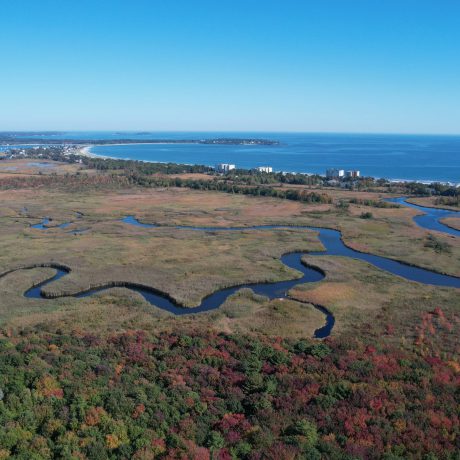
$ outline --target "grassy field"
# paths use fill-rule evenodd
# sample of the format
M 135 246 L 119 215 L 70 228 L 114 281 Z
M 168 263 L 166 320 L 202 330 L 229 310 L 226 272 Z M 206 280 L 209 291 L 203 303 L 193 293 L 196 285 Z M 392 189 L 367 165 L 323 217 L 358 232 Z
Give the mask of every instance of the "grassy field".
M 140 221 L 162 225 L 245 226 L 261 224 L 311 225 L 341 229 L 345 243 L 353 248 L 382 255 L 451 274 L 460 275 L 460 243 L 457 238 L 436 234 L 436 238 L 447 244 L 448 250 L 438 253 L 426 244 L 429 233 L 415 225 L 411 219 L 418 212 L 408 208 L 386 209 L 354 204 L 343 210 L 335 205 L 338 201 L 355 197 L 358 192 L 333 192 L 334 204 L 317 205 L 279 199 L 194 191 L 186 189 L 138 189 L 68 192 L 62 190 L 32 189 L 0 190 L 0 272 L 19 267 L 56 261 L 71 268 L 71 274 L 47 287 L 47 294 L 70 294 L 97 285 L 115 281 L 135 282 L 161 290 L 186 307 L 197 306 L 203 297 L 222 287 L 249 282 L 274 281 L 295 278 L 299 274 L 284 266 L 278 258 L 287 251 L 315 251 L 323 249 L 315 232 L 293 229 L 267 231 L 205 232 L 167 228 L 146 229 L 127 225 L 119 220 L 126 215 L 135 215 Z M 151 307 L 140 296 L 125 289 L 114 289 L 88 299 L 61 298 L 47 301 L 26 299 L 21 294 L 31 285 L 49 276 L 52 271 L 41 268 L 13 273 L 0 279 L 1 306 L 0 319 L 3 326 L 15 327 L 53 321 L 71 326 L 111 328 L 173 328 L 178 324 L 210 324 L 222 331 L 253 331 L 297 337 L 310 334 L 324 323 L 324 316 L 311 306 L 290 300 L 269 302 L 244 290 L 228 300 L 223 308 L 212 313 L 177 318 Z M 458 307 L 458 291 L 421 286 L 384 273 L 362 262 L 332 257 L 316 257 L 313 262 L 322 267 L 328 275 L 323 282 L 296 288 L 292 295 L 300 300 L 325 305 L 337 316 L 335 334 L 365 325 L 379 315 L 402 326 L 421 308 L 440 305 L 449 309 Z M 64 222 L 74 222 L 65 229 L 53 228 L 43 231 L 29 227 L 45 217 L 52 217 L 51 227 Z M 379 199 L 379 194 L 366 194 L 366 199 Z M 363 219 L 361 214 L 370 211 L 373 218 Z M 76 212 L 84 214 L 79 219 Z

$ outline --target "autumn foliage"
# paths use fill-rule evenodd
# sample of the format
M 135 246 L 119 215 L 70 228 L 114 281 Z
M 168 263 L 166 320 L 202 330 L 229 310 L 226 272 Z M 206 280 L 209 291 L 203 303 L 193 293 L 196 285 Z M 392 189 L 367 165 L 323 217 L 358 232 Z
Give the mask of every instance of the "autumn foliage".
M 59 331 L 23 331 L 0 339 L 0 458 L 153 459 L 321 459 L 458 459 L 460 426 L 458 413 L 460 374 L 457 350 L 440 350 L 437 337 L 454 334 L 456 325 L 439 310 L 422 314 L 412 339 L 403 346 L 387 339 L 330 339 L 323 342 L 311 340 L 288 341 L 278 338 L 218 334 L 211 331 L 187 330 L 155 336 L 143 331 L 130 331 L 105 337 L 79 332 L 65 334 Z

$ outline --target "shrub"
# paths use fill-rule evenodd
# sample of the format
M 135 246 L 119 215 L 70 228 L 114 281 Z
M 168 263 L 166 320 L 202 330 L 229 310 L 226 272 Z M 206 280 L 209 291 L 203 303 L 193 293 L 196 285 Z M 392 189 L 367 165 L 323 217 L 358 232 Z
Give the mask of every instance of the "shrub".
M 440 240 L 433 235 L 430 234 L 427 238 L 427 242 L 426 240 L 424 247 L 432 248 L 435 252 L 440 253 L 450 253 L 451 251 L 451 246 L 446 242 Z

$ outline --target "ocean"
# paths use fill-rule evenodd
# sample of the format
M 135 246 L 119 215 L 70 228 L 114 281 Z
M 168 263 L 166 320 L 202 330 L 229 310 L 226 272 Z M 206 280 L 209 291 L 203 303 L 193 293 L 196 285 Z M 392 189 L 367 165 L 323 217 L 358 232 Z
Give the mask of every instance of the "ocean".
M 211 165 L 218 163 L 231 163 L 242 168 L 251 168 L 259 166 L 272 166 L 274 171 L 313 173 L 324 174 L 327 168 L 358 169 L 363 176 L 370 176 L 379 178 L 460 183 L 460 136 L 367 134 L 300 133 L 227 132 L 143 132 L 75 132 L 34 135 L 38 143 L 40 138 L 91 139 L 135 139 L 141 142 L 146 139 L 206 139 L 223 137 L 252 138 L 260 138 L 279 141 L 280 145 L 213 145 L 191 144 L 145 144 L 93 146 L 90 151 L 94 154 L 118 158 L 148 161 Z

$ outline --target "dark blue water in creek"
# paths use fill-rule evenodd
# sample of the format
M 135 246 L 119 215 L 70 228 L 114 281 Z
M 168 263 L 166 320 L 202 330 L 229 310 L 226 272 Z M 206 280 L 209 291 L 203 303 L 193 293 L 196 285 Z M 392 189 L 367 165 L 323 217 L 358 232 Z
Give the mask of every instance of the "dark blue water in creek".
M 270 299 L 281 298 L 287 298 L 287 292 L 294 286 L 301 283 L 320 281 L 325 276 L 320 270 L 303 265 L 300 258 L 305 254 L 298 252 L 283 255 L 281 259 L 285 265 L 302 272 L 303 276 L 297 279 L 271 283 L 261 283 L 245 284 L 222 289 L 204 298 L 199 306 L 194 308 L 187 308 L 179 306 L 170 298 L 160 291 L 133 283 L 117 283 L 117 286 L 128 288 L 140 294 L 152 305 L 177 315 L 197 314 L 217 309 L 232 295 L 242 288 L 250 288 L 257 294 L 265 296 Z M 61 278 L 70 271 L 54 265 L 57 272 L 54 276 L 27 290 L 24 294 L 26 298 L 42 298 L 42 287 Z M 333 315 L 325 308 L 321 306 L 314 306 L 326 316 L 326 325 L 316 330 L 314 335 L 317 339 L 329 336 L 335 322 Z M 79 298 L 88 297 L 113 287 L 113 285 L 106 285 L 76 294 L 72 297 Z
M 61 224 L 55 226 L 51 225 L 52 219 L 46 217 L 39 223 L 32 225 L 30 225 L 31 228 L 43 230 L 48 230 L 53 228 L 57 228 L 64 229 L 71 225 L 73 221 L 69 222 L 65 222 Z M 80 220 L 83 216 L 84 215 L 80 212 L 75 212 L 76 218 Z M 78 230 L 73 230 L 72 233 L 80 233 L 87 230 L 88 229 L 82 229 Z M 26 207 L 24 210 L 27 211 Z
M 325 251 L 317 252 L 310 252 L 309 255 L 329 255 L 349 257 L 365 261 L 381 269 L 402 277 L 408 280 L 439 286 L 460 287 L 460 278 L 441 274 L 383 257 L 371 254 L 359 252 L 348 247 L 343 243 L 340 232 L 336 230 L 316 227 L 302 226 L 298 226 L 292 227 L 280 225 L 260 225 L 262 226 L 240 227 L 199 227 L 175 226 L 175 228 L 197 231 L 236 231 L 256 229 L 257 230 L 269 230 L 287 228 L 293 228 L 301 230 L 311 230 L 319 232 L 319 239 L 326 249 Z M 123 222 L 133 225 L 140 226 L 146 228 L 158 228 L 158 226 L 139 222 L 134 216 L 129 216 L 123 219 Z
M 56 226 L 52 226 L 48 225 L 53 221 L 49 218 L 45 218 L 41 222 L 37 224 L 31 225 L 31 228 L 46 230 L 53 228 L 59 228 L 63 229 L 69 226 L 72 222 L 67 222 L 60 224 Z
M 429 230 L 433 230 L 456 236 L 460 236 L 460 231 L 441 223 L 440 220 L 445 218 L 452 217 L 460 218 L 460 212 L 430 207 L 424 207 L 407 202 L 405 197 L 386 199 L 385 201 L 396 203 L 408 207 L 422 211 L 425 214 L 413 217 L 414 222 L 421 227 Z
M 325 275 L 320 269 L 304 265 L 301 260 L 305 252 L 295 252 L 281 256 L 281 260 L 285 265 L 302 273 L 302 277 L 297 279 L 270 283 L 249 283 L 222 289 L 204 298 L 199 306 L 195 308 L 185 308 L 178 305 L 169 297 L 163 293 L 152 288 L 128 282 L 116 283 L 116 286 L 126 287 L 139 293 L 151 304 L 176 315 L 196 314 L 213 310 L 218 308 L 233 294 L 242 288 L 250 288 L 256 293 L 272 299 L 278 299 L 288 298 L 287 292 L 297 284 L 321 281 Z M 311 252 L 310 255 L 317 256 L 330 255 L 348 257 L 365 261 L 385 271 L 409 280 L 431 285 L 460 288 L 460 278 L 441 274 L 428 270 L 412 266 L 390 259 L 371 254 L 358 252 L 344 245 L 339 231 L 330 229 L 303 226 L 293 227 L 278 225 L 263 225 L 247 227 L 199 227 L 177 226 L 172 228 L 196 231 L 211 231 L 211 232 L 295 228 L 299 230 L 311 230 L 319 232 L 319 238 L 326 251 Z M 70 271 L 60 266 L 55 265 L 56 275 L 26 291 L 25 296 L 29 298 L 42 298 L 41 290 L 44 286 L 66 275 Z M 332 314 L 324 306 L 314 306 L 326 315 L 326 324 L 315 331 L 315 337 L 320 338 L 327 337 L 331 333 L 335 320 Z M 75 294 L 76 298 L 87 297 L 115 286 L 115 283 L 106 285 Z M 160 228 L 156 225 L 141 223 L 133 216 L 129 216 L 122 219 L 124 223 L 144 228 Z

